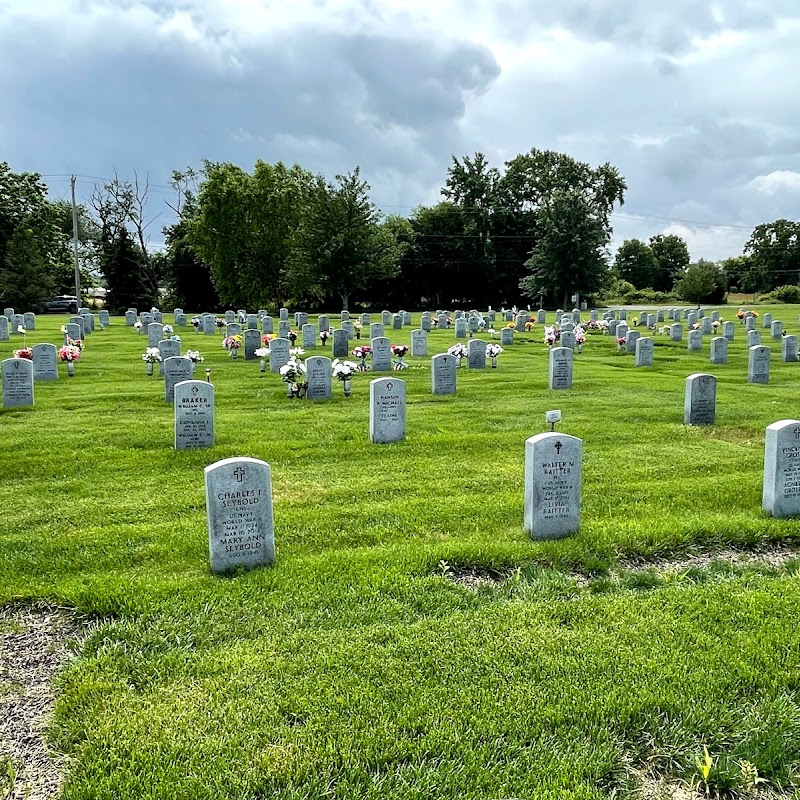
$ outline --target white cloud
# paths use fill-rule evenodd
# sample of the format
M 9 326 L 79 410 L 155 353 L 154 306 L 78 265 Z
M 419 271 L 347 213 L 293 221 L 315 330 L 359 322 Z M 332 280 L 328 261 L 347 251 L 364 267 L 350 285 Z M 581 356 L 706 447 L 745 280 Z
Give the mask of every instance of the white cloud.
M 800 173 L 787 170 L 778 170 L 765 175 L 760 175 L 750 181 L 746 186 L 759 194 L 774 195 L 783 192 L 800 193 Z

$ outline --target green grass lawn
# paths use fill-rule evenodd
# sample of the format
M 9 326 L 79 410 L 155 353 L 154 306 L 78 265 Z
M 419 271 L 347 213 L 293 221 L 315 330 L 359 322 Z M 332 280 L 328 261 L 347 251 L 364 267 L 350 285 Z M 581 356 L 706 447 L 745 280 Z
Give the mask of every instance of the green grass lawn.
M 160 379 L 145 376 L 143 337 L 113 317 L 111 329 L 90 335 L 74 378 L 36 384 L 36 408 L 0 411 L 0 604 L 41 599 L 72 607 L 101 621 L 60 682 L 52 738 L 70 758 L 65 798 L 608 798 L 626 796 L 636 788 L 636 772 L 651 769 L 689 782 L 706 745 L 714 763 L 708 781 L 717 788 L 742 788 L 740 762 L 750 761 L 770 784 L 788 791 L 800 777 L 800 561 L 776 567 L 716 564 L 671 576 L 639 570 L 610 581 L 618 562 L 797 541 L 798 521 L 768 519 L 761 511 L 764 428 L 779 419 L 800 417 L 800 363 L 780 364 L 780 346 L 758 325 L 773 352 L 770 385 L 747 385 L 746 333 L 738 323 L 727 366 L 709 366 L 707 336 L 700 355 L 656 335 L 655 366 L 638 370 L 611 338 L 593 334 L 575 361 L 573 391 L 549 392 L 541 326 L 505 350 L 496 370 L 459 372 L 457 397 L 431 396 L 429 359 L 408 359 L 408 437 L 403 443 L 379 446 L 368 442 L 369 374 L 356 377 L 349 400 L 335 384 L 332 402 L 289 401 L 277 375 L 260 376 L 257 361 L 229 360 L 215 337 L 180 328 L 185 347 L 200 348 L 216 387 L 216 446 L 209 450 L 174 452 L 172 417 Z M 220 579 L 209 571 L 203 476 L 204 466 L 232 455 L 260 458 L 272 465 L 277 554 L 276 565 Z M 522 529 L 524 441 L 546 429 L 543 412 L 554 407 L 564 414 L 558 430 L 583 438 L 582 527 L 572 539 L 541 543 L 528 539 Z M 709 429 L 682 426 L 685 377 L 700 370 L 718 375 L 717 425 Z M 449 578 L 467 567 L 490 570 L 509 578 L 472 589 Z M 63 318 L 40 316 L 27 342 L 60 341 Z M 799 306 L 770 306 L 767 311 L 796 334 Z M 456 342 L 451 330 L 430 333 L 429 356 Z M 393 343 L 410 342 L 410 328 L 388 333 Z M 20 343 L 17 338 L 0 346 L 4 358 Z

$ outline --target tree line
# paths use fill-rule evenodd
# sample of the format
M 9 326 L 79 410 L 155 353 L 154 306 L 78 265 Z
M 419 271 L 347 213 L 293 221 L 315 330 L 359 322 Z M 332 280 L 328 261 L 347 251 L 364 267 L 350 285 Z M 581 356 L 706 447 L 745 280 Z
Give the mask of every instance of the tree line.
M 593 304 L 608 296 L 629 301 L 659 301 L 674 297 L 695 302 L 720 302 L 728 290 L 771 294 L 787 302 L 800 300 L 800 223 L 783 220 L 757 226 L 740 256 L 718 263 L 690 261 L 688 249 L 681 237 L 659 234 L 648 241 L 626 240 L 611 260 L 608 250 L 612 235 L 611 215 L 624 201 L 627 185 L 617 169 L 608 163 L 593 167 L 562 153 L 533 149 L 496 168 L 480 153 L 451 160 L 439 204 L 416 207 L 408 217 L 381 214 L 370 198 L 370 188 L 356 168 L 331 180 L 295 165 L 257 161 L 251 173 L 231 163 L 204 162 L 202 170 L 174 171 L 171 181 L 176 222 L 163 228 L 164 249 L 150 247 L 149 181 L 113 179 L 96 186 L 89 202 L 78 208 L 78 236 L 82 286 L 100 282 L 107 287 L 106 305 L 113 311 L 171 302 L 192 310 L 227 307 L 272 308 L 290 304 L 311 309 L 511 305 L 527 299 L 538 305 L 570 307 L 575 294 Z M 50 295 L 73 292 L 72 211 L 69 202 L 48 199 L 46 186 L 37 174 L 12 172 L 8 164 L 0 163 L 0 298 L 4 304 L 27 309 L 40 308 Z

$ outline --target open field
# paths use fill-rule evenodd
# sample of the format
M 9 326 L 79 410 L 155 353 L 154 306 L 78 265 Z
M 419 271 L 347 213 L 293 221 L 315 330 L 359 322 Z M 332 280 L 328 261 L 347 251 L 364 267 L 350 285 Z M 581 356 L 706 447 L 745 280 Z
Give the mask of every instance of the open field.
M 705 745 L 714 762 L 707 783 L 716 788 L 743 789 L 742 762 L 750 762 L 771 787 L 791 797 L 800 771 L 800 557 L 794 558 L 800 522 L 768 519 L 761 511 L 764 428 L 779 419 L 800 418 L 800 363 L 780 364 L 780 346 L 758 325 L 772 352 L 770 385 L 747 385 L 746 334 L 738 323 L 727 366 L 708 365 L 708 339 L 699 355 L 657 334 L 654 367 L 637 369 L 611 338 L 592 334 L 575 362 L 573 391 L 550 392 L 540 326 L 505 350 L 496 370 L 459 372 L 457 397 L 431 397 L 429 359 L 408 359 L 408 437 L 404 443 L 376 446 L 368 441 L 369 374 L 356 377 L 348 400 L 336 384 L 331 402 L 290 401 L 276 375 L 260 376 L 257 362 L 231 361 L 214 338 L 179 328 L 185 347 L 200 348 L 215 382 L 217 445 L 209 451 L 172 450 L 172 407 L 164 404 L 161 380 L 145 376 L 143 337 L 113 317 L 111 329 L 91 334 L 73 379 L 37 384 L 35 409 L 0 411 L 0 603 L 46 600 L 100 620 L 60 682 L 51 738 L 69 756 L 65 798 L 585 798 L 623 797 L 636 793 L 643 772 L 696 782 Z M 272 466 L 278 556 L 275 566 L 220 579 L 209 573 L 203 478 L 204 466 L 230 456 L 260 457 Z M 584 440 L 582 528 L 573 539 L 534 543 L 522 532 L 523 442 L 545 429 L 544 412 L 554 407 L 564 414 L 559 430 Z M 684 378 L 700 371 L 718 376 L 716 427 L 683 426 Z M 60 342 L 62 317 L 39 316 L 27 343 Z M 798 306 L 761 307 L 797 334 Z M 456 342 L 450 329 L 429 334 L 429 356 Z M 709 555 L 682 570 L 668 567 L 690 555 Z M 768 550 L 771 558 L 732 560 L 735 555 Z M 394 343 L 411 341 L 407 329 L 387 332 Z M 0 348 L 7 358 L 21 337 Z

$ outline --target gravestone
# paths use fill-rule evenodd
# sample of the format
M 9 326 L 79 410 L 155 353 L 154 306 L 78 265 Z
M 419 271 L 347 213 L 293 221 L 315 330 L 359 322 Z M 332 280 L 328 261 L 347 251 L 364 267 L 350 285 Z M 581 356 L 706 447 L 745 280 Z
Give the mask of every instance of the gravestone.
M 360 322 L 363 327 L 371 325 L 372 321 L 371 320 L 371 315 L 368 313 L 362 313 L 360 318 Z M 320 323 L 320 329 L 322 329 L 321 326 L 321 320 Z
M 302 326 L 301 332 L 302 336 L 302 347 L 305 349 L 312 349 L 316 347 L 316 341 L 317 333 L 316 326 L 307 323 Z
M 9 341 L 9 323 L 7 318 L 3 315 L 4 316 L 0 316 L 0 342 L 4 342 Z
M 771 328 L 772 324 L 772 313 L 765 313 L 762 320 L 763 326 L 766 330 L 767 329 Z
M 151 312 L 153 317 L 153 321 L 163 324 L 163 313 L 159 310 L 154 310 Z
M 305 360 L 306 371 L 307 389 L 306 398 L 312 400 L 330 400 L 332 396 L 332 384 L 331 359 L 323 356 L 315 356 Z
M 611 319 L 607 320 L 608 324 L 607 330 L 610 336 L 617 338 L 617 333 L 620 323 L 616 320 Z
M 266 315 L 261 318 L 261 327 L 262 333 L 272 335 L 274 332 L 274 322 L 273 317 L 269 315 Z
M 794 335 L 787 335 L 782 338 L 782 362 L 796 362 L 798 359 L 798 337 Z
M 288 339 L 290 330 L 290 325 L 288 320 L 279 320 L 278 327 L 278 334 L 279 338 Z
M 747 331 L 756 330 L 756 320 L 753 316 L 748 316 L 745 320 L 745 328 Z
M 346 330 L 338 329 L 333 332 L 333 358 L 347 358 L 348 354 L 348 335 Z
M 297 315 L 297 325 L 301 330 L 303 325 L 309 324 L 309 314 L 305 312 L 299 312 Z M 349 315 L 346 317 L 342 317 L 343 321 L 349 319 Z
M 3 408 L 34 406 L 34 393 L 33 364 L 29 359 L 15 358 L 8 358 L 0 362 L 0 375 L 2 379 L 2 394 Z
M 579 308 L 573 308 L 572 313 L 572 319 L 573 323 L 578 324 L 580 323 L 580 318 L 581 312 Z
M 241 567 L 250 568 L 272 563 L 275 557 L 274 526 L 272 505 L 271 472 L 269 464 L 258 459 L 239 457 L 219 461 L 205 468 L 205 487 L 211 569 L 215 573 L 223 573 Z
M 75 323 L 67 323 L 66 328 L 64 344 L 67 345 L 67 339 L 75 340 L 79 340 L 81 337 L 81 326 Z
M 537 323 L 542 324 L 546 324 L 546 311 L 543 309 L 539 309 L 537 312 Z
M 370 381 L 370 403 L 369 424 L 370 440 L 377 444 L 389 443 L 404 440 L 406 435 L 406 382 L 392 378 L 382 378 Z
M 379 337 L 383 337 L 385 334 L 384 325 L 381 323 L 372 323 L 370 326 L 370 339 Z
M 186 314 L 182 313 L 178 313 L 180 314 L 175 315 L 175 325 L 179 327 L 187 327 L 187 319 Z
M 720 312 L 717 310 L 711 312 L 711 318 L 712 322 L 719 321 L 720 319 Z
M 647 314 L 647 327 L 652 328 L 657 324 L 657 314 Z
M 762 510 L 776 518 L 790 518 L 800 516 L 800 421 L 790 419 L 776 422 L 766 427 L 764 469 L 762 493 Z
M 598 311 L 596 310 L 591 310 L 590 315 L 590 321 L 598 322 Z
M 722 327 L 723 329 L 723 336 L 729 341 L 733 341 L 735 336 L 735 327 L 734 323 L 730 322 L 725 322 Z
M 148 337 L 148 347 L 157 347 L 159 342 L 163 339 L 163 326 L 161 323 L 153 322 L 148 325 L 146 330 Z
M 177 307 L 173 309 L 173 319 L 177 325 L 177 317 L 182 314 L 184 314 L 184 309 L 182 308 Z
M 632 331 L 628 331 L 625 336 L 625 347 L 627 353 L 635 353 L 637 339 L 638 340 L 642 334 L 638 331 L 634 330 Z
M 236 335 L 242 335 L 242 328 L 241 324 L 237 323 L 227 323 L 226 328 L 225 335 L 228 337 Z
M 354 330 L 354 326 L 353 322 L 349 320 L 346 320 L 341 323 L 342 328 L 347 334 L 348 340 L 353 339 L 355 335 Z
M 627 321 L 628 313 L 629 312 L 625 309 L 621 309 L 619 312 L 619 320 L 622 321 Z
M 392 322 L 392 315 L 390 311 L 384 310 L 381 315 L 382 317 L 381 321 L 384 326 L 389 326 Z
M 783 323 L 780 321 L 774 321 L 771 326 L 771 340 L 780 340 L 783 335 Z
M 56 380 L 58 377 L 57 360 L 57 349 L 55 345 L 48 343 L 42 343 L 32 346 L 32 352 L 33 376 L 35 380 Z
M 683 329 L 681 323 L 675 323 L 670 326 L 670 340 L 674 342 L 678 342 L 682 341 L 682 337 Z
M 459 339 L 467 337 L 468 333 L 468 327 L 466 319 L 462 318 L 458 318 L 455 322 L 455 338 Z
M 84 314 L 80 315 L 84 322 L 84 334 L 86 335 L 91 334 L 94 330 L 94 318 L 92 314 Z
M 258 330 L 258 318 L 256 314 L 247 314 L 246 316 L 245 323 L 246 329 L 251 330 Z
M 132 311 L 126 311 L 125 316 L 125 323 L 126 327 L 133 327 L 136 321 L 136 313 Z
M 754 384 L 769 384 L 770 350 L 767 346 L 754 346 L 749 348 L 748 367 L 748 373 L 747 382 Z
M 148 312 L 143 312 L 140 316 L 139 320 L 142 326 L 142 332 L 146 335 L 148 331 L 148 326 L 154 322 L 152 315 Z M 80 315 L 76 318 L 83 320 L 83 319 Z M 70 318 L 72 322 L 73 318 Z
M 321 332 L 330 330 L 330 319 L 328 315 L 320 315 L 318 319 L 318 323 L 319 331 Z
M 616 338 L 625 338 L 630 330 L 626 322 L 620 322 L 616 327 Z
M 232 324 L 236 322 L 236 313 L 232 310 L 226 310 L 224 317 L 226 325 Z
M 697 312 L 693 311 L 689 311 L 687 315 L 687 323 L 690 329 L 697 323 L 698 319 Z
M 205 335 L 214 335 L 216 331 L 216 322 L 215 317 L 211 315 L 208 315 L 203 318 L 203 330 Z
M 552 390 L 557 390 L 572 389 L 572 374 L 573 350 L 569 348 L 557 347 L 552 347 L 549 353 L 549 388 Z
M 702 351 L 702 332 L 698 330 L 689 330 L 687 349 L 690 352 L 698 352 Z
M 553 432 L 539 434 L 528 439 L 525 444 L 524 530 L 534 539 L 558 539 L 578 531 L 580 520 L 582 441 L 577 437 Z
M 457 361 L 455 356 L 446 353 L 433 356 L 431 360 L 432 386 L 432 394 L 437 395 L 445 395 L 456 394 Z
M 13 318 L 15 313 L 13 308 L 9 307 L 5 307 L 3 313 L 10 325 L 13 321 Z
M 685 387 L 684 414 L 684 424 L 696 426 L 715 424 L 716 387 L 717 379 L 713 374 L 696 373 L 687 377 Z
M 181 342 L 176 340 L 168 339 L 166 340 L 162 340 L 157 343 L 157 346 L 163 360 L 159 364 L 159 375 L 163 377 L 164 371 L 164 363 L 167 358 L 176 357 L 181 355 Z
M 19 330 L 20 327 L 24 327 L 24 316 L 21 314 L 14 314 L 12 318 L 12 333 L 22 335 Z
M 340 318 L 341 322 L 345 322 L 350 320 L 350 314 L 348 310 L 342 310 L 340 316 Z
M 376 337 L 371 340 L 372 354 L 372 367 L 373 371 L 387 371 L 391 370 L 391 359 L 390 340 L 385 337 Z
M 438 327 L 441 331 L 442 330 L 446 329 L 447 325 L 447 316 L 448 315 L 444 314 L 437 315 Z
M 657 311 L 657 315 L 656 322 L 659 323 L 664 323 L 665 319 L 665 310 L 661 309 Z
M 420 325 L 421 325 L 421 329 L 427 333 L 431 331 L 432 325 L 431 317 L 423 314 Z
M 710 363 L 713 365 L 720 365 L 727 364 L 728 354 L 728 340 L 724 337 L 718 337 L 711 338 L 710 347 Z
M 206 448 L 214 446 L 214 385 L 206 381 L 188 380 L 177 383 L 174 388 L 174 446 L 176 450 L 182 450 Z
M 505 327 L 501 329 L 501 333 L 500 338 L 501 346 L 509 346 L 513 344 L 514 334 L 514 329 Z
M 636 341 L 635 350 L 635 367 L 648 367 L 652 366 L 653 362 L 654 343 L 652 337 L 641 337 Z
M 23 325 L 25 329 L 29 332 L 36 329 L 36 315 L 32 312 L 27 312 L 23 314 Z
M 401 314 L 403 326 L 409 326 L 412 324 L 410 312 L 402 311 L 399 313 Z
M 470 316 L 467 321 L 470 334 L 478 331 L 480 323 L 479 318 L 475 316 Z
M 426 332 L 420 328 L 411 332 L 411 357 L 427 357 L 427 344 L 428 336 Z
M 748 348 L 755 346 L 761 345 L 761 335 L 760 331 L 755 329 L 747 331 L 748 339 Z
M 279 373 L 281 368 L 286 365 L 290 357 L 290 344 L 289 340 L 281 337 L 278 337 L 271 340 L 269 344 L 270 356 L 270 373 Z
M 520 313 L 516 315 L 515 323 L 516 321 L 515 329 L 517 332 L 524 333 L 525 331 L 525 325 L 528 320 L 525 314 Z
M 486 369 L 486 342 L 479 339 L 473 339 L 469 341 L 467 348 L 468 352 L 467 361 L 467 365 L 468 369 Z
M 514 312 L 510 310 L 508 310 L 504 312 L 504 320 L 506 323 L 510 322 L 514 322 Z
M 288 309 L 284 307 L 284 308 L 279 309 L 279 321 L 288 321 L 289 317 L 289 313 Z
M 256 329 L 247 329 L 244 333 L 243 342 L 244 356 L 246 360 L 255 360 L 256 358 L 255 351 L 260 348 L 262 344 L 260 332 Z
M 572 330 L 562 330 L 560 337 L 560 346 L 568 348 L 575 350 L 576 345 L 575 336 Z
M 174 391 L 175 387 L 178 383 L 191 380 L 193 373 L 193 363 L 188 357 L 182 356 L 173 356 L 167 358 L 163 363 L 163 371 L 165 390 L 165 402 L 170 403 L 174 403 Z
M 703 324 L 701 328 L 703 335 L 710 335 L 712 332 L 712 321 L 710 317 L 703 317 L 701 324 Z
M 110 326 L 110 321 L 109 312 L 106 310 L 100 310 L 98 313 L 98 317 L 101 328 L 106 328 Z M 183 325 L 187 324 L 186 323 L 184 315 Z

